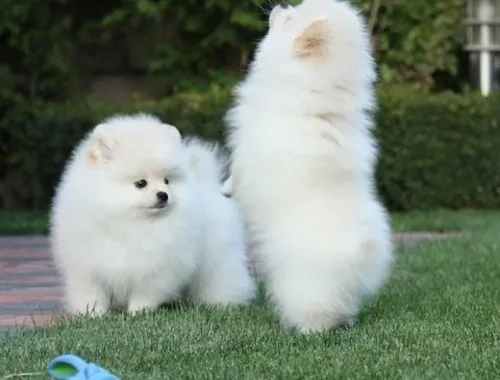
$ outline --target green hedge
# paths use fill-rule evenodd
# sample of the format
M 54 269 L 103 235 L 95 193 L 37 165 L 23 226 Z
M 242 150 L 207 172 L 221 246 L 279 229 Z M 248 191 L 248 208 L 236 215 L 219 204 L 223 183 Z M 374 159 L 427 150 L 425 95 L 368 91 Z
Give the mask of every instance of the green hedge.
M 379 94 L 379 108 L 376 114 L 377 133 L 381 149 L 377 176 L 378 186 L 385 203 L 393 210 L 429 209 L 438 207 L 459 208 L 500 208 L 500 97 L 492 97 L 485 99 L 477 94 L 458 95 L 445 93 L 433 95 L 390 91 Z M 138 111 L 151 112 L 164 120 L 177 125 L 184 134 L 195 134 L 209 139 L 220 140 L 224 138 L 222 118 L 230 101 L 229 92 L 222 90 L 212 90 L 208 95 L 186 94 L 159 102 L 146 102 L 116 106 L 93 104 L 16 103 L 10 105 L 0 123 L 0 154 L 5 158 L 0 163 L 0 208 L 44 208 L 48 206 L 65 161 L 75 143 L 93 126 L 104 118 L 117 113 Z
M 405 94 L 380 96 L 380 107 L 377 117 L 377 134 L 381 143 L 380 159 L 377 176 L 379 189 L 388 206 L 394 210 L 430 209 L 439 207 L 454 208 L 500 208 L 500 96 L 485 98 L 478 94 L 459 95 L 448 93 L 432 95 Z

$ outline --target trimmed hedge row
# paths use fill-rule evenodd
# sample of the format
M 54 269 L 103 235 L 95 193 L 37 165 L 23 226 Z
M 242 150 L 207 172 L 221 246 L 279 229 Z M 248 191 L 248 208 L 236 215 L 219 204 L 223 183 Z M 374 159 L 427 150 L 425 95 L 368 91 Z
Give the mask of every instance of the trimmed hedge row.
M 377 114 L 377 133 L 381 146 L 380 158 L 377 174 L 378 185 L 382 196 L 388 206 L 393 210 L 431 209 L 440 207 L 453 208 L 500 208 L 500 96 L 485 98 L 478 94 L 459 95 L 448 93 L 432 95 L 405 94 L 380 96 L 380 108 Z
M 443 93 L 430 95 L 412 92 L 392 92 L 379 93 L 379 108 L 376 113 L 376 134 L 380 142 L 380 157 L 377 172 L 377 183 L 383 200 L 391 210 L 433 209 L 438 207 L 457 208 L 500 208 L 500 97 L 483 98 L 477 94 L 462 95 Z M 73 147 L 86 132 L 104 118 L 118 113 L 149 112 L 168 122 L 177 125 L 183 134 L 194 134 L 212 140 L 221 140 L 225 137 L 222 118 L 232 98 L 228 91 L 218 90 L 205 95 L 185 94 L 159 102 L 145 102 L 117 105 L 91 104 L 86 103 L 70 104 L 33 102 L 11 104 L 0 121 L 0 153 L 3 158 L 0 163 L 0 208 L 31 208 L 42 209 L 48 207 L 63 166 Z

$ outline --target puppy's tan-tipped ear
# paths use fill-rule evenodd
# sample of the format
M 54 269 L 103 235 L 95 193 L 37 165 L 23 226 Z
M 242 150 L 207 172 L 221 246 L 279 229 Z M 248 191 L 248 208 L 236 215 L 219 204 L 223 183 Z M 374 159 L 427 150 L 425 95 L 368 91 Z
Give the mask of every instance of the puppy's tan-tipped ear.
M 107 130 L 108 129 L 106 124 L 99 124 L 94 130 L 90 138 L 88 150 L 87 155 L 88 163 L 91 165 L 99 165 L 108 162 L 112 159 L 112 154 L 114 149 L 116 145 L 116 141 L 111 131 Z
M 328 27 L 326 18 L 322 18 L 314 21 L 306 27 L 300 35 L 295 38 L 295 47 L 297 55 L 303 57 L 308 57 L 321 56 L 327 54 L 328 40 Z

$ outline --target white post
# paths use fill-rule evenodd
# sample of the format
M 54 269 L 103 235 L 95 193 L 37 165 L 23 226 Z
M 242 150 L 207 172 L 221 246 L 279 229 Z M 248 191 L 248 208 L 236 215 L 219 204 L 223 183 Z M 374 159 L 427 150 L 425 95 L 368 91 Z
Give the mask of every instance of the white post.
M 492 81 L 491 74 L 491 52 L 490 48 L 492 43 L 490 34 L 491 28 L 490 22 L 493 16 L 494 9 L 489 0 L 480 0 L 479 2 L 478 17 L 481 23 L 480 26 L 480 55 L 479 59 L 480 69 L 480 89 L 483 96 L 486 96 L 490 94 Z

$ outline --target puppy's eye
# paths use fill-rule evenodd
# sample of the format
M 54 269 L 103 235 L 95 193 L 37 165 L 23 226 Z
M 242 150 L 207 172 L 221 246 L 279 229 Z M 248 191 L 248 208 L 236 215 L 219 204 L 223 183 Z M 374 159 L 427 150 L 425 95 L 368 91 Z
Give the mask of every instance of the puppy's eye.
M 164 183 L 168 185 L 169 184 L 169 180 L 166 176 L 164 179 Z
M 134 183 L 134 184 L 136 188 L 141 189 L 147 186 L 147 181 L 143 179 L 140 180 L 135 182 Z

